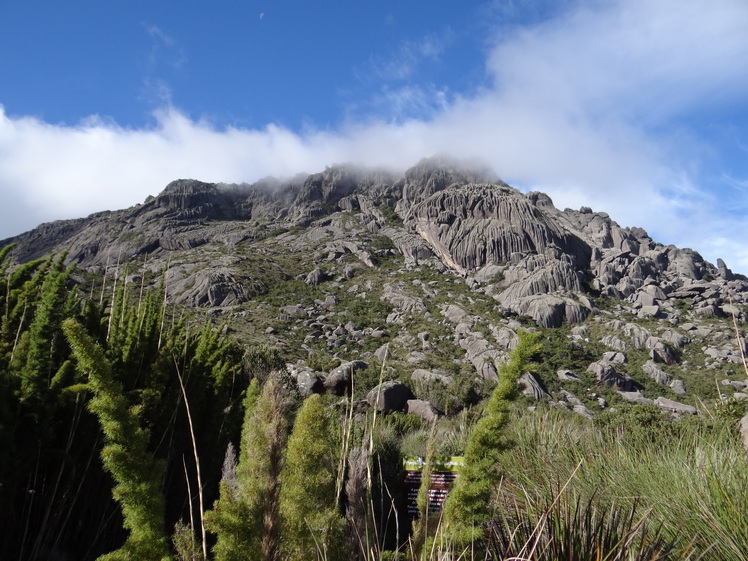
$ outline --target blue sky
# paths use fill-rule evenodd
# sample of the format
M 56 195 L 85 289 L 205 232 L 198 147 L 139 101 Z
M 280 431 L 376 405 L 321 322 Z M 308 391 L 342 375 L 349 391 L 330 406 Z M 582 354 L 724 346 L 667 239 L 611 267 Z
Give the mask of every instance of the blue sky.
M 748 6 L 744 0 L 655 0 L 473 1 L 293 2 L 289 0 L 81 1 L 0 1 L 0 238 L 15 235 L 42 222 L 137 204 L 175 178 L 191 177 L 207 181 L 251 182 L 267 175 L 287 176 L 348 162 L 405 169 L 427 155 L 444 154 L 484 161 L 504 180 L 523 190 L 547 191 L 559 208 L 586 206 L 609 213 L 621 226 L 642 226 L 658 241 L 696 249 L 712 262 L 721 256 L 733 270 L 748 274 L 748 251 L 742 239 L 748 227 Z

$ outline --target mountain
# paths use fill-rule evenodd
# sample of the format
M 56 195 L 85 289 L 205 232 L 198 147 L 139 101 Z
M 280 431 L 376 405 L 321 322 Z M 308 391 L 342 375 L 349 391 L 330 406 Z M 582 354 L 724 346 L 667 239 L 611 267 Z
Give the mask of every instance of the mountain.
M 408 391 L 444 411 L 462 405 L 473 388 L 497 377 L 497 365 L 506 359 L 521 326 L 543 330 L 547 341 L 545 359 L 538 377 L 525 377 L 526 392 L 534 399 L 545 399 L 588 416 L 616 402 L 654 403 L 669 411 L 695 413 L 696 399 L 717 399 L 715 377 L 721 379 L 719 390 L 740 395 L 748 386 L 740 375 L 747 344 L 733 326 L 746 320 L 748 278 L 732 273 L 721 260 L 709 264 L 696 251 L 658 244 L 642 228 L 622 228 L 604 212 L 555 208 L 550 198 L 541 192 L 522 193 L 483 170 L 446 159 L 425 159 L 402 174 L 343 165 L 287 180 L 265 179 L 253 184 L 214 184 L 182 179 L 170 183 L 160 194 L 126 210 L 101 212 L 82 219 L 52 222 L 1 243 L 15 243 L 13 258 L 20 263 L 67 250 L 67 261 L 77 264 L 77 280 L 83 294 L 106 290 L 117 278 L 138 287 L 159 283 L 163 271 L 168 299 L 175 313 L 208 318 L 232 331 L 247 345 L 268 342 L 281 348 L 298 383 L 309 391 L 325 386 L 334 392 L 358 375 L 360 388 L 369 389 L 377 381 L 358 373 L 374 362 L 381 365 L 385 379 L 405 381 Z

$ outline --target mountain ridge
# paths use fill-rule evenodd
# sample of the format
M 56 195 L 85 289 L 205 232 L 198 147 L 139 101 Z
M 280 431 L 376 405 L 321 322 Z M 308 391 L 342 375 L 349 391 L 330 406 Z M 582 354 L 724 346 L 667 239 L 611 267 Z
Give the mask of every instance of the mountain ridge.
M 460 379 L 495 380 L 499 364 L 506 360 L 521 326 L 547 330 L 570 358 L 583 349 L 585 360 L 550 360 L 544 377 L 524 381 L 533 396 L 577 408 L 574 377 L 599 390 L 586 392 L 585 416 L 596 405 L 601 390 L 610 399 L 653 404 L 659 399 L 715 397 L 712 376 L 721 375 L 738 394 L 747 383 L 730 380 L 746 351 L 745 339 L 729 325 L 748 318 L 748 278 L 732 273 L 721 260 L 714 266 L 694 251 L 656 243 L 642 228 L 622 228 L 604 212 L 555 208 L 549 196 L 539 192 L 522 193 L 486 172 L 443 159 L 425 159 L 404 173 L 343 166 L 285 180 L 266 179 L 251 185 L 228 185 L 180 179 L 172 182 L 160 193 L 129 209 L 101 212 L 82 219 L 45 224 L 13 239 L 15 260 L 25 261 L 66 250 L 68 263 L 76 263 L 82 288 L 90 278 L 123 275 L 126 283 L 157 284 L 163 276 L 170 302 L 186 313 L 228 323 L 246 344 L 268 342 L 286 351 L 290 371 L 311 388 L 339 375 L 319 367 L 336 362 L 383 360 L 391 344 L 398 348 L 389 355 L 391 379 L 403 379 L 420 388 L 419 397 L 442 395 L 433 384 L 450 387 Z

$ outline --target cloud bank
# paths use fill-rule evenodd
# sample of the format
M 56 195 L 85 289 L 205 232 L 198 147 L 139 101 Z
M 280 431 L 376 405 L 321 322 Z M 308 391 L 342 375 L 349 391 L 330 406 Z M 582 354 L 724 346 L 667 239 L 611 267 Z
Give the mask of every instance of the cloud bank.
M 273 123 L 261 129 L 223 127 L 190 117 L 169 104 L 155 112 L 152 127 L 130 130 L 97 115 L 75 125 L 51 124 L 30 116 L 8 116 L 0 106 L 0 189 L 5 203 L 0 211 L 0 238 L 20 233 L 44 221 L 87 215 L 92 212 L 130 206 L 159 191 L 173 179 L 190 177 L 206 181 L 251 182 L 268 175 L 282 176 L 319 171 L 329 164 L 348 162 L 406 168 L 426 156 L 443 153 L 488 162 L 504 180 L 523 189 L 549 192 L 558 208 L 586 206 L 606 211 L 623 226 L 643 226 L 656 240 L 697 249 L 711 262 L 722 256 L 733 269 L 748 274 L 748 252 L 736 233 L 748 232 L 746 180 L 721 171 L 721 148 L 701 138 L 705 118 L 725 124 L 748 93 L 748 5 L 741 0 L 687 1 L 630 0 L 617 2 L 579 2 L 558 18 L 518 28 L 499 29 L 485 56 L 490 86 L 469 97 L 445 98 L 440 88 L 433 88 L 435 111 L 428 118 L 384 117 L 346 122 L 336 129 L 295 131 Z M 429 95 L 430 87 L 418 92 L 409 83 L 391 96 Z M 745 156 L 748 139 L 736 135 L 732 149 Z

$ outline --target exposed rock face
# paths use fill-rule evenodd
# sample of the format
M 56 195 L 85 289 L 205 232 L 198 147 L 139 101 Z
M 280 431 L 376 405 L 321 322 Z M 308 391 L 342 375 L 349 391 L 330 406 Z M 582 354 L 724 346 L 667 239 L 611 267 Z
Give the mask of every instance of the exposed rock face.
M 630 392 L 636 390 L 633 381 L 625 375 L 616 371 L 612 364 L 606 361 L 598 361 L 593 363 L 588 367 L 588 371 L 593 372 L 600 383 L 604 385 L 617 388 L 622 391 Z
M 507 186 L 487 185 L 474 185 L 447 189 L 436 193 L 413 207 L 407 221 L 429 244 L 446 264 L 460 272 L 473 271 L 491 263 L 499 263 L 509 261 L 512 255 L 518 253 L 533 253 L 542 254 L 547 248 L 555 247 L 585 265 L 588 261 L 590 251 L 586 244 L 545 216 L 544 207 L 535 205 L 531 199 L 524 196 L 518 191 Z
M 229 306 L 239 304 L 247 299 L 247 293 L 243 285 L 236 281 L 231 270 L 227 268 L 212 268 L 208 269 L 202 269 L 192 274 L 185 275 L 183 271 L 171 270 L 167 273 L 167 289 L 174 293 L 173 301 L 192 307 L 210 306 L 217 307 Z
M 320 173 L 283 181 L 266 179 L 253 184 L 227 185 L 180 179 L 169 184 L 162 193 L 131 209 L 96 214 L 84 219 L 47 224 L 16 238 L 15 256 L 20 262 L 69 247 L 69 260 L 88 268 L 143 255 L 161 255 L 218 243 L 232 246 L 267 234 L 258 221 L 268 221 L 280 227 L 309 227 L 309 241 L 324 231 L 343 231 L 327 217 L 338 211 L 355 212 L 368 230 L 386 236 L 397 251 L 413 264 L 436 257 L 445 265 L 462 275 L 476 273 L 476 280 L 510 312 L 529 316 L 545 328 L 584 321 L 594 309 L 586 295 L 590 287 L 606 296 L 629 299 L 643 317 L 668 318 L 676 313 L 671 301 L 686 298 L 700 315 L 717 316 L 742 309 L 728 304 L 726 296 L 736 295 L 746 281 L 720 261 L 716 267 L 707 263 L 694 251 L 656 244 L 641 228 L 620 228 L 607 214 L 587 209 L 558 211 L 546 195 L 536 192 L 525 194 L 492 177 L 489 172 L 446 160 L 424 160 L 401 175 L 382 170 L 367 170 L 344 166 L 331 167 Z M 236 271 L 226 270 L 217 275 L 193 273 L 197 276 L 184 282 L 197 287 L 180 301 L 189 305 L 224 306 L 242 302 L 253 290 L 236 281 Z M 341 238 L 330 254 L 342 259 L 349 252 L 369 268 L 377 266 L 376 257 L 354 240 Z M 674 358 L 651 346 L 653 360 L 671 364 Z M 327 280 L 320 269 L 309 274 L 306 281 L 314 286 Z M 640 336 L 632 333 L 635 347 L 644 346 Z M 623 344 L 612 340 L 608 343 L 623 351 Z M 255 225 L 252 231 L 244 227 L 249 220 Z

